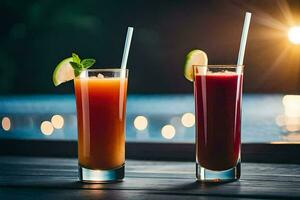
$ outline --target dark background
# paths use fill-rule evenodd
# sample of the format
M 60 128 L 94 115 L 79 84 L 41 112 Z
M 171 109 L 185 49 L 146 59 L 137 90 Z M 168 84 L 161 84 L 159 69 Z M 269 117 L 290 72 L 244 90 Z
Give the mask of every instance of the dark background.
M 76 52 L 83 57 L 93 57 L 97 59 L 96 67 L 118 67 L 121 62 L 123 48 L 127 26 L 135 27 L 128 64 L 130 70 L 129 81 L 129 93 L 189 93 L 193 91 L 192 84 L 184 79 L 182 69 L 186 54 L 192 49 L 198 48 L 207 52 L 209 59 L 209 64 L 235 64 L 237 60 L 238 49 L 245 11 L 249 11 L 253 13 L 244 63 L 246 66 L 244 87 L 246 92 L 264 93 L 300 93 L 300 48 L 289 43 L 287 39 L 287 28 L 294 24 L 300 24 L 300 1 L 278 1 L 274 0 L 232 1 L 209 0 L 205 1 L 105 1 L 90 0 L 82 1 L 66 0 L 23 1 L 0 0 L 0 94 L 30 94 L 53 93 L 73 93 L 72 82 L 60 86 L 55 88 L 52 83 L 52 72 L 57 63 L 64 58 L 70 56 L 71 52 Z

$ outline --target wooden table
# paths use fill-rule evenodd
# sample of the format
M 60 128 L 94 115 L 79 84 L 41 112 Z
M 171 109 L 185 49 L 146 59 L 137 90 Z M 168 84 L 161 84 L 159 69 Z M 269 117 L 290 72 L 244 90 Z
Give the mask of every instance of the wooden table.
M 165 199 L 169 200 L 186 199 L 199 199 L 200 196 L 204 199 L 257 199 L 261 198 L 268 199 L 283 199 L 300 198 L 300 165 L 284 164 L 276 164 L 242 163 L 242 177 L 240 181 L 220 184 L 206 184 L 195 182 L 195 165 L 191 162 L 140 161 L 131 160 L 127 160 L 126 165 L 126 179 L 122 182 L 110 184 L 83 184 L 77 181 L 77 160 L 69 158 L 47 158 L 0 156 L 0 199 L 86 199 L 128 199 L 132 200 L 153 199 Z

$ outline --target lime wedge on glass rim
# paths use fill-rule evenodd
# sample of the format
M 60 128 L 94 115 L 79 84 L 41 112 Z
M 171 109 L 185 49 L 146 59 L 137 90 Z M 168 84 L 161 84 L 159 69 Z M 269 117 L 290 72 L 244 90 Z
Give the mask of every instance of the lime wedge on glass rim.
M 56 67 L 53 73 L 53 82 L 56 87 L 62 83 L 66 82 L 75 78 L 74 71 L 73 67 L 71 66 L 70 62 L 73 62 L 73 57 L 69 57 L 60 62 Z
M 96 61 L 95 59 L 90 58 L 80 59 L 80 58 L 76 53 L 72 53 L 72 57 L 67 58 L 60 62 L 56 67 L 53 73 L 53 82 L 55 86 L 57 86 L 61 84 L 70 80 L 72 80 L 76 77 L 79 76 L 82 71 L 87 69 L 94 65 Z
M 193 66 L 196 65 L 202 65 L 206 66 L 208 63 L 208 59 L 206 53 L 203 51 L 197 49 L 195 50 L 190 51 L 186 57 L 186 61 L 184 67 L 184 74 L 185 78 L 189 80 L 190 81 L 194 81 L 194 77 Z

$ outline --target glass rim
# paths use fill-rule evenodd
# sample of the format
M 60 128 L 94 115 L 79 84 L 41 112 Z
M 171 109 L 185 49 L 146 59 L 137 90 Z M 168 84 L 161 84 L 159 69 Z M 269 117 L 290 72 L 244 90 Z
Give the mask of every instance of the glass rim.
M 123 73 L 127 79 L 129 71 L 128 69 L 114 68 L 104 68 L 102 69 L 86 69 L 80 72 L 80 75 L 75 77 L 74 80 L 77 79 L 85 79 L 89 78 L 94 75 L 93 74 L 97 73 L 104 74 L 112 74 L 110 75 L 120 74 L 117 76 L 109 76 L 104 78 L 106 78 L 121 77 Z
M 92 68 L 94 69 L 86 69 L 82 71 L 93 72 L 101 72 L 99 71 L 108 72 L 117 72 L 126 71 L 130 71 L 126 68 L 127 69 L 115 68 L 108 68 L 98 69 Z
M 244 65 L 231 64 L 225 65 L 219 65 L 213 64 L 215 65 L 193 65 L 193 68 L 200 67 L 216 68 L 235 68 L 240 67 L 244 68 L 246 66 Z

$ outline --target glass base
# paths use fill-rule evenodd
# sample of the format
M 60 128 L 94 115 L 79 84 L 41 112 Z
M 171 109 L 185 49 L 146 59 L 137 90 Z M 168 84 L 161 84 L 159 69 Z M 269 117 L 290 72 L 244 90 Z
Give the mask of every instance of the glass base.
M 197 181 L 206 182 L 228 182 L 238 180 L 240 177 L 241 172 L 240 174 L 241 169 L 240 162 L 238 162 L 238 164 L 234 167 L 227 170 L 221 171 L 215 171 L 207 169 L 196 163 L 196 175 Z
M 113 182 L 122 181 L 124 177 L 125 165 L 125 164 L 121 166 L 121 167 L 109 170 L 95 170 L 86 168 L 79 166 L 79 178 L 81 182 L 90 183 L 108 183 Z

